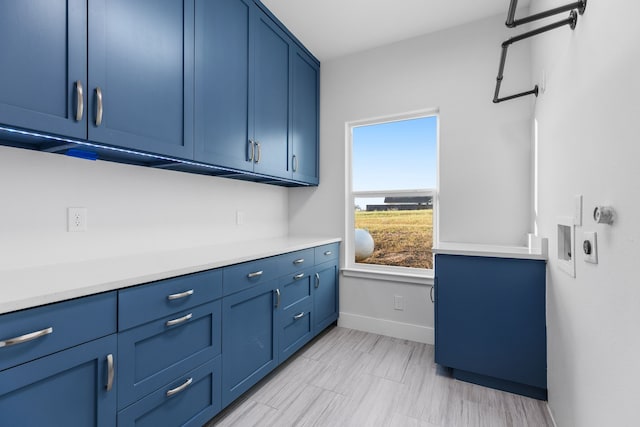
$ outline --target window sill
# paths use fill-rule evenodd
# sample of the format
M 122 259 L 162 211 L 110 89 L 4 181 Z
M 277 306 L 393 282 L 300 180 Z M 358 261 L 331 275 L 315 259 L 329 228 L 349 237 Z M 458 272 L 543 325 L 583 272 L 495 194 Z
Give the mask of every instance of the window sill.
M 428 270 L 415 272 L 393 271 L 381 268 L 377 269 L 371 268 L 355 267 L 341 268 L 342 276 L 367 279 L 399 282 L 418 285 L 429 286 L 433 286 L 434 278 L 434 274 L 432 270 Z

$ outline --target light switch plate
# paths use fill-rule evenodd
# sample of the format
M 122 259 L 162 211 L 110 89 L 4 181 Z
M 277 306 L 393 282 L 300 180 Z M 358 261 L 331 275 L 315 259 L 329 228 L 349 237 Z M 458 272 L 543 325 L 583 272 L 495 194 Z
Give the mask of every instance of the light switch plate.
M 582 195 L 575 195 L 574 198 L 574 225 L 577 226 L 581 226 L 582 224 Z
M 597 235 L 595 231 L 589 232 L 584 231 L 582 235 L 582 250 L 585 263 L 586 262 L 596 264 L 598 263 L 597 250 Z

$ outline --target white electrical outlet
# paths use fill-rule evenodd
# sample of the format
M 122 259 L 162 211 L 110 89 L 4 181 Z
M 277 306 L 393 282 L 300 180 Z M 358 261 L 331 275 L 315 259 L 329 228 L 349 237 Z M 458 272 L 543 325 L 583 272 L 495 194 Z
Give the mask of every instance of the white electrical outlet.
M 400 311 L 404 310 L 403 296 L 394 295 L 394 309 L 396 310 L 400 310 Z
M 87 231 L 87 218 L 88 212 L 87 208 L 79 207 L 68 207 L 68 222 L 67 224 L 69 232 L 82 232 Z
M 598 263 L 597 252 L 597 236 L 596 232 L 583 232 L 582 245 L 582 249 L 585 262 L 596 264 Z

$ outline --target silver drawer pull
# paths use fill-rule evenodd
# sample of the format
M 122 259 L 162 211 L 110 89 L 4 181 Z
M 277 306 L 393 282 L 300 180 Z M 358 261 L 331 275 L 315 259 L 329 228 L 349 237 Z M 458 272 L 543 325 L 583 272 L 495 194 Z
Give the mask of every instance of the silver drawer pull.
M 84 107 L 84 98 L 82 82 L 79 80 L 75 82 L 76 88 L 76 108 L 75 121 L 81 121 L 83 117 Z
M 183 323 L 191 319 L 192 317 L 192 313 L 190 313 L 182 317 L 172 320 L 166 322 L 166 326 L 168 327 Z
M 259 271 L 253 272 L 248 274 L 247 277 L 249 278 L 253 278 L 261 276 L 263 273 L 263 271 L 261 270 Z
M 174 300 L 184 298 L 188 296 L 190 296 L 194 294 L 194 290 L 192 289 L 184 292 L 173 294 L 167 296 L 168 300 Z
M 294 320 L 298 320 L 305 316 L 306 313 L 304 312 L 302 312 L 294 316 L 293 317 Z
M 304 258 L 299 258 L 301 259 L 297 259 L 293 261 L 294 266 L 295 265 L 298 265 L 304 263 Z
M 278 288 L 275 290 L 276 294 L 276 299 L 277 297 L 275 308 L 279 308 L 281 301 L 281 294 L 279 289 Z
M 114 376 L 115 376 L 114 365 L 113 355 L 108 353 L 107 358 L 107 365 L 108 375 L 106 387 L 106 391 L 111 391 L 113 386 Z
M 97 102 L 97 108 L 96 113 L 95 126 L 98 127 L 102 124 L 103 114 L 103 97 L 102 93 L 101 88 L 97 87 L 95 90 Z
M 300 273 L 293 276 L 293 278 L 294 280 L 298 280 L 303 278 L 305 275 L 304 273 Z
M 325 256 L 329 256 L 332 255 L 332 251 L 325 251 L 324 254 Z
M 193 380 L 193 378 L 188 378 L 185 383 L 173 389 L 167 391 L 166 394 L 167 397 L 170 397 L 185 390 L 186 388 L 192 384 Z
M 8 347 L 19 344 L 28 342 L 47 335 L 51 334 L 53 331 L 53 326 L 48 328 L 44 329 L 12 338 L 6 340 L 0 341 L 0 348 L 4 347 Z
M 315 275 L 316 280 L 315 283 L 315 288 L 319 288 L 320 284 L 320 277 L 319 273 L 316 272 Z

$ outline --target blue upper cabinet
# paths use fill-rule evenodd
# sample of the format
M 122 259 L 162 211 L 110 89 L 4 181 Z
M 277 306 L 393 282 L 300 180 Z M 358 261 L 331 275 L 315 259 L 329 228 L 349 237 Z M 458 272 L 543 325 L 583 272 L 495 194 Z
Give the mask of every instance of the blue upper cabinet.
M 139 0 L 134 3 L 129 0 L 89 0 L 89 60 L 88 64 L 89 80 L 89 117 L 88 136 L 91 141 L 186 159 L 193 159 L 193 50 L 194 0 Z
M 251 68 L 253 87 L 249 86 L 254 98 L 253 112 L 253 149 L 254 171 L 268 175 L 287 178 L 290 174 L 288 166 L 290 56 L 291 40 L 270 17 L 260 9 L 256 8 L 256 16 L 254 20 L 254 63 Z
M 294 180 L 318 185 L 319 177 L 318 151 L 319 145 L 319 64 L 299 47 L 295 47 L 292 62 L 292 106 L 291 110 L 292 120 L 291 145 L 291 164 L 292 176 Z
M 250 156 L 249 133 L 249 76 L 250 20 L 254 6 L 252 0 L 196 0 L 195 47 L 195 156 L 197 160 L 243 170 L 253 171 L 253 162 Z
M 86 22 L 87 0 L 31 0 L 27 1 L 4 1 L 0 3 L 0 68 L 0 124 L 75 138 L 86 138 L 86 99 L 87 82 L 86 59 L 87 55 Z

